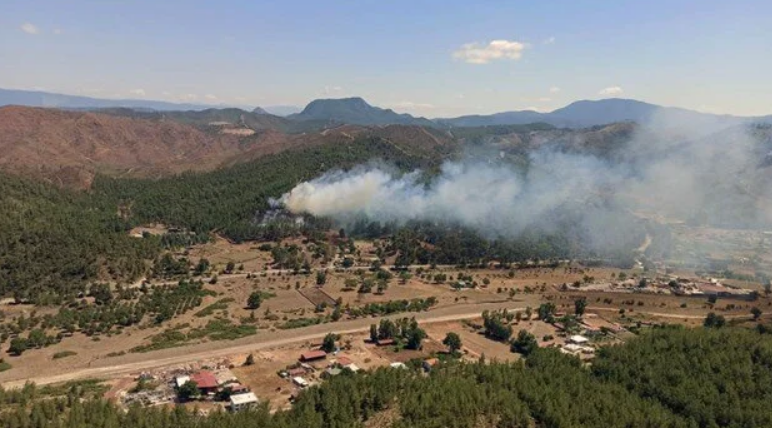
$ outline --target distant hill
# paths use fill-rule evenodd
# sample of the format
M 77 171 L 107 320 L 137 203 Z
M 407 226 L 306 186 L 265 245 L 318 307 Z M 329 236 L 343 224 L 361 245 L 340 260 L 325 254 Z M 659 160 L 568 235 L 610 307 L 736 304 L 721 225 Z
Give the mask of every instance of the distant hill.
M 286 133 L 281 130 L 286 127 L 315 126 L 315 122 L 292 122 L 277 116 L 256 114 L 238 109 L 212 109 L 195 112 L 151 112 L 117 108 L 94 111 L 79 111 L 13 106 L 0 107 L 0 170 L 45 179 L 63 186 L 84 188 L 89 187 L 96 173 L 114 176 L 157 177 L 189 171 L 205 171 L 229 166 L 292 149 L 339 143 L 349 143 L 355 139 L 373 138 L 385 141 L 403 151 L 442 154 L 453 145 L 452 138 L 441 133 L 432 133 L 421 127 L 398 125 L 371 127 L 352 125 L 339 126 L 333 129 L 315 130 L 309 127 L 307 132 Z
M 286 105 L 273 105 L 269 106 L 263 106 L 261 109 L 270 114 L 278 116 L 287 116 L 298 113 L 303 110 L 301 107 Z
M 628 121 L 646 125 L 655 122 L 661 126 L 687 125 L 693 128 L 705 127 L 704 132 L 711 132 L 718 128 L 752 122 L 765 123 L 772 123 L 772 116 L 756 117 L 745 117 L 704 113 L 680 108 L 666 107 L 635 100 L 614 98 L 599 100 L 583 100 L 574 102 L 565 107 L 550 112 L 542 113 L 530 110 L 506 112 L 487 115 L 474 115 L 443 119 L 435 119 L 436 122 L 449 127 L 470 127 L 504 125 L 514 125 L 534 123 L 544 123 L 559 127 L 580 128 Z
M 436 122 L 423 118 L 417 118 L 407 114 L 399 114 L 390 109 L 384 109 L 372 106 L 363 99 L 358 97 L 338 99 L 318 99 L 311 102 L 299 113 L 288 116 L 289 119 L 305 121 L 312 120 L 320 120 L 344 124 L 371 125 L 386 125 L 390 124 L 413 125 L 436 127 Z
M 772 124 L 772 116 L 750 117 L 711 114 L 680 108 L 666 107 L 631 99 L 580 100 L 550 112 L 539 112 L 531 110 L 501 112 L 488 115 L 468 115 L 452 118 L 428 119 L 373 106 L 360 97 L 336 99 L 318 99 L 311 102 L 302 110 L 294 106 L 281 105 L 257 107 L 250 111 L 232 107 L 133 99 L 101 99 L 37 91 L 0 89 L 0 106 L 15 105 L 34 107 L 48 107 L 75 110 L 99 110 L 103 112 L 130 116 L 144 113 L 150 115 L 157 112 L 170 112 L 169 119 L 201 125 L 200 121 L 233 121 L 244 115 L 245 126 L 255 129 L 278 129 L 284 132 L 307 132 L 346 124 L 359 125 L 413 125 L 438 128 L 481 127 L 490 126 L 522 125 L 540 123 L 562 128 L 582 128 L 621 122 L 635 122 L 639 124 L 679 128 L 688 127 L 691 133 L 696 129 L 706 134 L 728 127 L 749 123 Z M 209 119 L 218 115 L 228 117 L 221 119 Z M 201 115 L 190 113 L 207 111 Z
M 91 109 L 92 112 L 121 116 L 154 120 L 168 120 L 205 128 L 210 127 L 247 128 L 256 131 L 271 129 L 289 133 L 302 132 L 316 129 L 313 123 L 298 123 L 279 116 L 272 115 L 264 111 L 261 113 L 253 111 L 248 111 L 237 108 L 211 108 L 203 110 L 173 111 L 153 111 L 122 108 L 110 108 L 106 109 Z
M 88 109 L 113 108 L 117 107 L 160 111 L 181 110 L 202 110 L 212 108 L 212 105 L 181 103 L 175 103 L 160 101 L 132 99 L 102 99 L 37 91 L 0 89 L 0 106 L 15 105 L 34 107 L 49 107 L 69 109 Z

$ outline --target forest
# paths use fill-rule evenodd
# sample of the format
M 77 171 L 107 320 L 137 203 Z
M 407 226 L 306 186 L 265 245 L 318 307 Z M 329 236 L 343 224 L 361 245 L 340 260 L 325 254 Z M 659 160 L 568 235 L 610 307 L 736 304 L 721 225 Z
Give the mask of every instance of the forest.
M 376 159 L 404 171 L 420 169 L 432 174 L 443 159 L 444 154 L 417 150 L 407 151 L 385 139 L 370 137 L 288 151 L 206 173 L 188 173 L 160 179 L 128 179 L 97 176 L 90 191 L 82 192 L 63 189 L 51 184 L 9 175 L 0 176 L 0 265 L 0 295 L 16 297 L 17 301 L 39 304 L 61 304 L 85 291 L 87 284 L 99 281 L 131 282 L 150 272 L 162 277 L 181 272 L 167 260 L 159 259 L 163 250 L 205 241 L 215 232 L 234 242 L 252 240 L 276 240 L 293 235 L 317 236 L 334 226 L 329 220 L 306 216 L 302 225 L 272 206 L 272 199 L 280 196 L 298 183 L 318 176 L 331 169 L 345 169 Z M 349 235 L 361 237 L 391 237 L 389 251 L 399 255 L 398 264 L 454 264 L 474 266 L 496 260 L 504 264 L 533 259 L 551 259 L 579 257 L 608 257 L 582 247 L 581 231 L 573 227 L 569 214 L 554 231 L 532 229 L 513 239 L 483 236 L 454 224 L 409 223 L 404 225 L 372 223 L 365 219 L 347 226 Z M 131 227 L 161 222 L 180 231 L 160 237 L 147 234 L 141 239 L 128 236 Z M 631 236 L 630 248 L 639 241 L 645 230 Z M 621 266 L 633 262 L 629 259 L 618 261 Z
M 10 428 L 59 428 L 82 427 L 105 428 L 169 428 L 181 426 L 203 428 L 300 427 L 307 428 L 372 426 L 417 427 L 545 427 L 549 428 L 642 427 L 772 427 L 772 415 L 768 404 L 772 394 L 772 336 L 751 330 L 731 327 L 686 329 L 678 327 L 659 327 L 646 332 L 625 344 L 604 348 L 590 367 L 553 349 L 537 349 L 522 360 L 512 363 L 486 362 L 483 356 L 477 363 L 460 363 L 450 359 L 433 368 L 428 377 L 419 370 L 383 368 L 368 372 L 338 376 L 302 392 L 291 409 L 271 413 L 265 404 L 253 411 L 233 414 L 217 412 L 204 416 L 181 407 L 172 409 L 131 407 L 127 412 L 99 398 L 94 385 L 69 385 L 55 390 L 30 386 L 20 390 L 0 392 L 0 426 Z

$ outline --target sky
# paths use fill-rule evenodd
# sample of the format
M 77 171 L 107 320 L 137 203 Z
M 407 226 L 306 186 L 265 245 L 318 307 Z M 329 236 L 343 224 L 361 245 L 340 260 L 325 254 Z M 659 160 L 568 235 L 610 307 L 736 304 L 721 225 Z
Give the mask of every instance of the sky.
M 772 114 L 772 54 L 771 2 L 767 0 L 646 0 L 634 1 L 574 0 L 532 1 L 378 0 L 293 0 L 271 1 L 241 0 L 0 0 L 0 87 L 39 90 L 104 98 L 137 98 L 200 103 L 254 106 L 305 105 L 312 99 L 360 96 L 372 104 L 426 117 L 444 117 L 526 109 L 550 111 L 580 99 L 622 97 L 716 113 L 744 115 Z

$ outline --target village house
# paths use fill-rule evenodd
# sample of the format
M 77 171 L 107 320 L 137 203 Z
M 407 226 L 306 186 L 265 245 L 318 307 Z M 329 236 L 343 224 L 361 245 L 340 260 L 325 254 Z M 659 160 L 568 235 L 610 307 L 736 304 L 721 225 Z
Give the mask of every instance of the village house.
M 236 412 L 244 410 L 255 406 L 258 402 L 258 400 L 254 393 L 248 392 L 249 393 L 235 394 L 230 396 L 230 407 L 231 411 Z
M 200 371 L 202 372 L 195 373 L 191 375 L 189 380 L 195 382 L 199 390 L 202 395 L 212 394 L 216 392 L 219 386 L 218 382 L 215 375 L 211 372 L 207 371 Z
M 326 352 L 322 350 L 314 350 L 312 351 L 308 351 L 301 354 L 299 360 L 305 362 L 314 361 L 326 358 Z
M 568 338 L 568 343 L 579 345 L 585 345 L 589 343 L 589 339 L 583 336 L 579 335 L 573 335 Z

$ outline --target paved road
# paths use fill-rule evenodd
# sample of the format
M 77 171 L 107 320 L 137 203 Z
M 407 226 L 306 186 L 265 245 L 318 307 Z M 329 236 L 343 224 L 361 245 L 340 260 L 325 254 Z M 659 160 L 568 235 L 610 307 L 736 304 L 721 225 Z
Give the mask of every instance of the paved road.
M 379 320 L 374 318 L 363 318 L 327 324 L 316 325 L 292 330 L 281 330 L 273 332 L 260 332 L 256 335 L 228 342 L 211 342 L 139 354 L 129 354 L 118 357 L 94 361 L 90 367 L 75 367 L 67 373 L 47 373 L 50 369 L 42 368 L 37 376 L 31 378 L 11 379 L 1 385 L 6 388 L 19 388 L 27 382 L 33 382 L 40 385 L 64 382 L 88 378 L 99 378 L 108 379 L 161 367 L 223 357 L 319 339 L 331 331 L 340 334 L 348 334 L 366 332 L 371 324 Z M 384 318 L 399 318 L 413 315 L 421 324 L 476 318 L 485 310 L 507 309 L 512 310 L 524 310 L 525 302 L 512 301 L 496 303 L 461 304 L 432 310 L 428 312 L 395 314 Z

